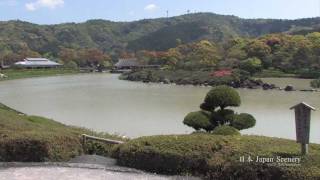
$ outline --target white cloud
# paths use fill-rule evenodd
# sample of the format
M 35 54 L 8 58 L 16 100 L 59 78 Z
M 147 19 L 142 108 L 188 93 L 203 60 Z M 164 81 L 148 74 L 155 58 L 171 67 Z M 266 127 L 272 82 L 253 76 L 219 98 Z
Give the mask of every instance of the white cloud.
M 151 12 L 157 10 L 158 8 L 158 6 L 154 4 L 150 4 L 146 6 L 145 6 L 144 10 L 147 11 Z
M 14 6 L 18 5 L 18 2 L 15 0 L 2 0 L 4 1 L 0 1 L 0 6 Z
M 27 3 L 26 2 L 25 6 L 28 11 L 34 11 L 40 8 L 45 8 L 54 9 L 58 7 L 62 7 L 64 4 L 64 0 L 38 0 L 33 2 Z

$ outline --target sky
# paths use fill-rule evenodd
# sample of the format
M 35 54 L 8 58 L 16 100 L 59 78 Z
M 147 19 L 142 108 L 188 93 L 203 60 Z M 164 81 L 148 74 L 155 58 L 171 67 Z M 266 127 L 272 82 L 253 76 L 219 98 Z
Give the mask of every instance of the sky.
M 145 19 L 163 17 L 167 17 L 167 10 L 170 17 L 188 13 L 201 12 L 209 12 L 227 15 L 234 15 L 243 18 L 265 18 L 288 19 L 294 19 L 320 16 L 320 0 L 0 0 L 0 21 L 13 20 L 21 20 L 39 24 L 55 24 L 67 22 L 83 22 L 90 19 L 104 19 L 114 21 L 132 21 L 141 19 Z

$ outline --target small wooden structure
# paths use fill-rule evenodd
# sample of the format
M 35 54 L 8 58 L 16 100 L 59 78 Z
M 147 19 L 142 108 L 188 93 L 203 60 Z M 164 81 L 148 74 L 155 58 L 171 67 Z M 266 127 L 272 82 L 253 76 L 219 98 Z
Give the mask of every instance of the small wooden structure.
M 132 69 L 140 67 L 142 64 L 135 58 L 121 58 L 123 59 L 119 59 L 119 60 L 115 65 L 116 69 Z
M 162 66 L 158 65 L 145 65 L 141 63 L 138 59 L 134 58 L 128 58 L 126 59 L 119 59 L 119 60 L 115 65 L 113 71 L 118 71 L 122 72 L 122 70 L 126 70 L 141 69 L 158 69 Z
M 91 140 L 101 142 L 107 144 L 122 144 L 125 142 L 121 141 L 120 141 L 108 139 L 97 137 L 92 136 L 84 134 L 82 134 L 82 144 L 84 151 L 86 148 L 86 146 L 87 140 Z
M 306 103 L 302 102 L 290 108 L 291 110 L 294 109 L 295 113 L 296 134 L 296 138 L 297 142 L 301 144 L 301 147 L 302 155 L 304 155 L 308 154 L 308 148 L 310 132 L 311 111 L 311 110 L 315 111 L 316 109 Z

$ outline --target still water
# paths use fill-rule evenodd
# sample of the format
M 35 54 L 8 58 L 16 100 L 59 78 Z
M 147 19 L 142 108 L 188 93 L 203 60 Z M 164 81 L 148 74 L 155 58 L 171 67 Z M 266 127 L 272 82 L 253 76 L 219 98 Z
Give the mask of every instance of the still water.
M 118 75 L 108 74 L 85 74 L 83 75 L 65 76 L 27 79 L 0 82 L 0 102 L 27 114 L 48 117 L 69 125 L 81 126 L 99 131 L 114 133 L 131 137 L 162 134 L 173 134 L 189 133 L 193 130 L 183 125 L 182 121 L 184 117 L 188 112 L 199 110 L 199 105 L 210 88 L 206 87 L 183 86 L 156 84 L 147 84 L 132 82 L 118 80 Z M 257 123 L 255 127 L 251 129 L 243 131 L 242 134 L 251 134 L 295 139 L 294 113 L 288 108 L 302 101 L 306 102 L 319 109 L 319 111 L 313 112 L 312 117 L 310 138 L 313 143 L 320 143 L 320 93 L 318 92 L 287 92 L 275 90 L 269 91 L 241 89 L 239 91 L 242 99 L 242 103 L 241 107 L 235 109 L 239 112 L 247 112 L 252 114 L 257 118 Z M 300 89 L 304 88 L 308 89 L 310 80 L 296 79 L 273 79 L 268 78 L 266 81 L 274 83 L 282 87 L 288 84 L 290 84 Z

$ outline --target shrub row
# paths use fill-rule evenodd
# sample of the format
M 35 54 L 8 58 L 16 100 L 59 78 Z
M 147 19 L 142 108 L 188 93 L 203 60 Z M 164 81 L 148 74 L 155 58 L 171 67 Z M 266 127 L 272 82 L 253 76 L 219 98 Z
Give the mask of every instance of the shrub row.
M 273 164 L 253 163 L 240 163 L 239 158 L 242 156 L 252 156 L 254 159 L 257 155 L 264 157 L 272 157 L 280 155 L 287 157 L 297 157 L 300 150 L 299 145 L 293 141 L 282 139 L 252 136 L 220 136 L 204 133 L 198 133 L 190 135 L 176 135 L 144 137 L 132 140 L 114 148 L 112 156 L 117 159 L 119 164 L 153 172 L 167 174 L 194 175 L 209 179 L 239 179 L 248 180 L 271 179 L 320 179 L 320 145 L 310 145 L 310 155 L 307 157 L 302 157 L 302 161 L 301 166 L 290 166 L 286 167 Z

